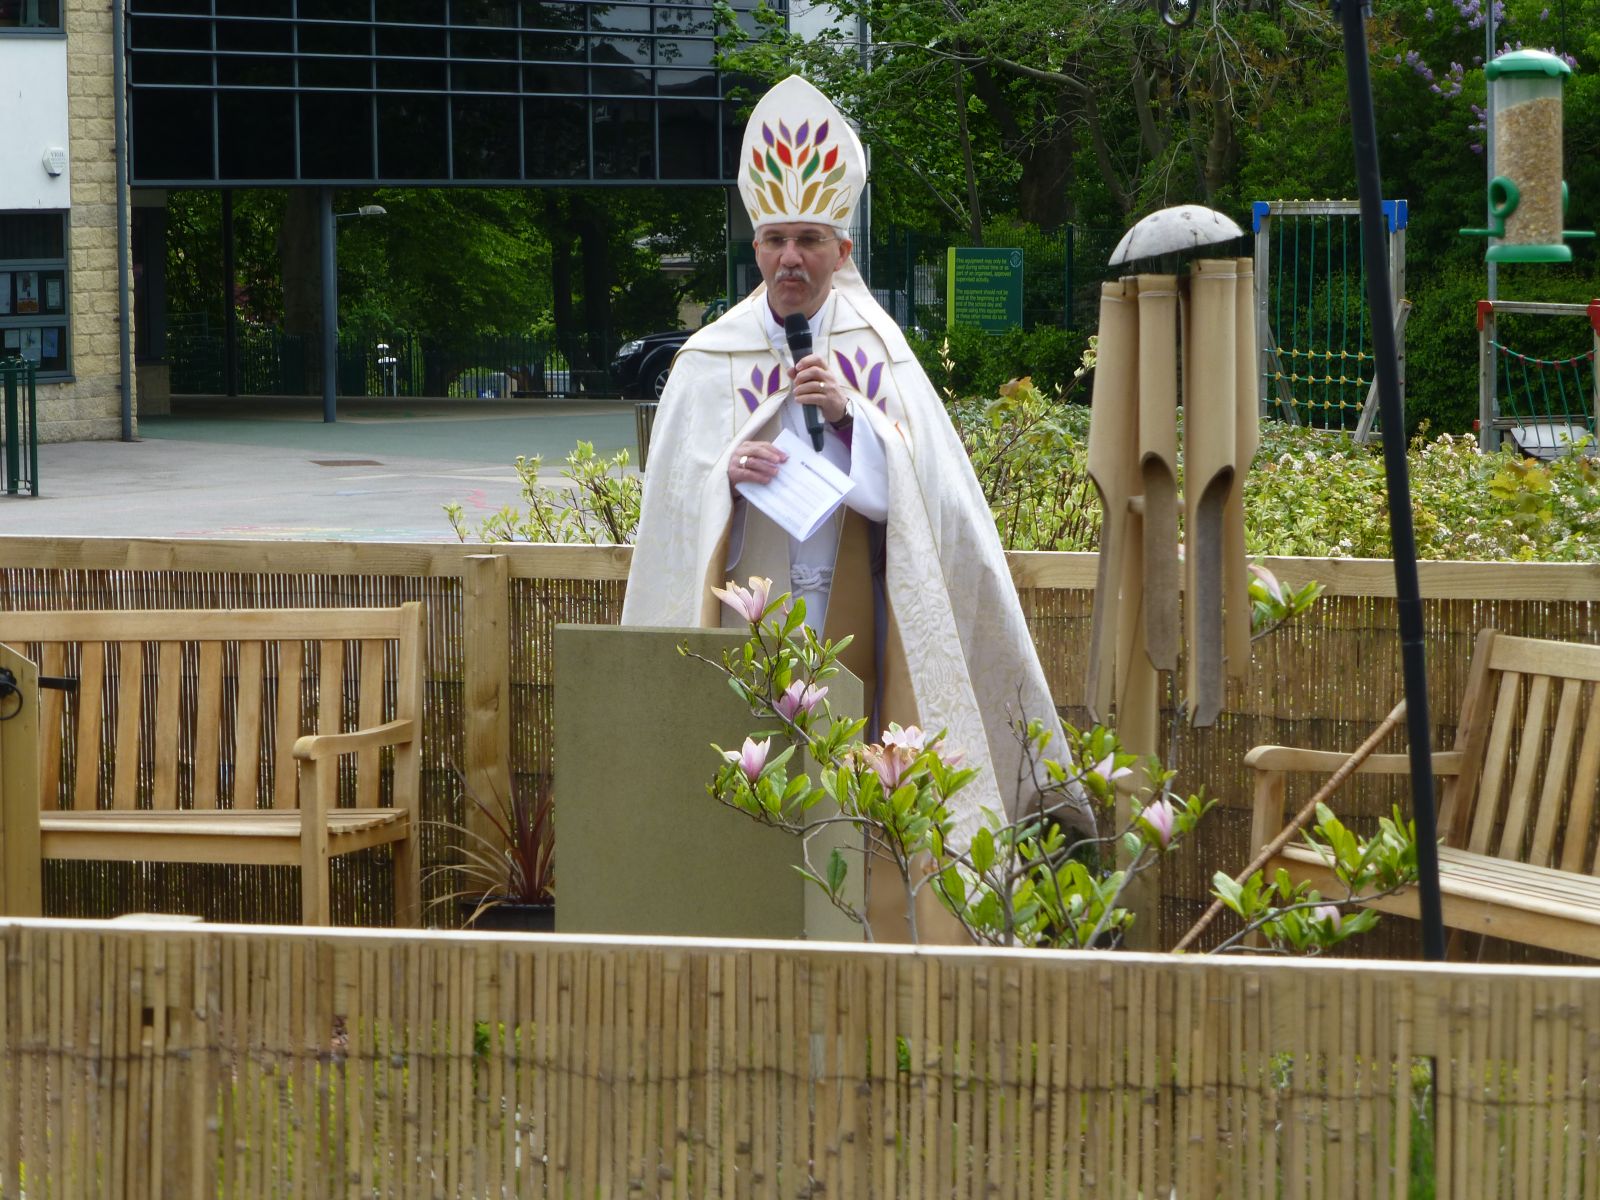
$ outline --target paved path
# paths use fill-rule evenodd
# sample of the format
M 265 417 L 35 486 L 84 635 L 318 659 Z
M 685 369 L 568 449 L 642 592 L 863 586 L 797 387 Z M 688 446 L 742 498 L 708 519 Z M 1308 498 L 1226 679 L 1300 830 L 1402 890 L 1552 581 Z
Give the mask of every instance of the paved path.
M 414 402 L 342 401 L 338 423 L 323 424 L 319 401 L 178 401 L 172 416 L 144 418 L 139 424 L 140 441 L 45 444 L 39 448 L 40 498 L 0 496 L 0 534 L 417 541 L 454 539 L 441 506 L 448 501 L 461 502 L 470 520 L 521 502 L 513 461 L 519 455 L 544 455 L 546 479 L 559 483 L 561 461 L 579 439 L 592 441 L 602 454 L 626 448 L 636 457 L 634 409 L 632 403 L 461 401 Z

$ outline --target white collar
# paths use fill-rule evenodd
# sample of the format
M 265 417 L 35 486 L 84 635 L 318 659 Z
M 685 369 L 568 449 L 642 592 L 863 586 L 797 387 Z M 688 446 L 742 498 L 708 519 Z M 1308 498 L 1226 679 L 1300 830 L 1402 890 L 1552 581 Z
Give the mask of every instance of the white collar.
M 788 346 L 787 333 L 783 321 L 779 319 L 767 303 L 762 303 L 761 307 L 766 315 L 766 330 L 768 338 L 775 350 L 780 351 L 780 358 Z M 831 289 L 820 307 L 808 319 L 814 341 L 824 337 L 831 324 L 833 309 L 834 293 Z

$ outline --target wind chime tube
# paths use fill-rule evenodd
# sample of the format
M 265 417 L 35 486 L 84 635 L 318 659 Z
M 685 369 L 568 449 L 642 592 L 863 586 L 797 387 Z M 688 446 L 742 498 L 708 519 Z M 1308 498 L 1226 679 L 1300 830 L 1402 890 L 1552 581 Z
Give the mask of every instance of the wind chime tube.
M 1444 960 L 1442 908 L 1439 886 L 1434 780 L 1431 762 L 1431 722 L 1428 705 L 1424 635 L 1411 503 L 1393 313 L 1385 251 L 1386 243 L 1377 142 L 1363 12 L 1358 4 L 1345 0 L 1337 6 L 1342 26 L 1363 238 L 1363 249 L 1385 461 L 1407 721 L 1419 881 L 1419 903 L 1425 959 Z
M 1224 531 L 1226 662 L 1228 675 L 1242 679 L 1248 672 L 1252 644 L 1251 610 L 1248 588 L 1247 555 L 1244 533 L 1244 481 L 1259 445 L 1259 407 L 1256 386 L 1258 368 L 1253 258 L 1238 258 L 1236 262 L 1235 317 L 1235 473 L 1227 500 Z
M 1123 611 L 1123 560 L 1128 547 L 1129 501 L 1137 491 L 1137 405 L 1138 333 L 1137 284 L 1131 277 L 1102 285 L 1098 347 L 1087 454 L 1089 475 L 1099 494 L 1103 515 L 1097 582 L 1095 590 L 1085 704 L 1096 721 L 1108 721 L 1117 689 L 1119 626 L 1132 619 Z
M 1185 621 L 1187 636 L 1187 692 L 1192 722 L 1199 727 L 1214 724 L 1223 706 L 1224 604 L 1224 571 L 1243 565 L 1224 562 L 1225 516 L 1236 472 L 1236 260 L 1196 260 L 1191 267 L 1184 378 L 1185 506 Z
M 1138 277 L 1139 344 L 1138 423 L 1139 484 L 1144 498 L 1143 527 L 1143 613 L 1145 652 L 1149 662 L 1156 670 L 1175 671 L 1178 661 L 1180 581 L 1177 464 L 1177 425 L 1178 281 L 1175 275 L 1142 275 Z

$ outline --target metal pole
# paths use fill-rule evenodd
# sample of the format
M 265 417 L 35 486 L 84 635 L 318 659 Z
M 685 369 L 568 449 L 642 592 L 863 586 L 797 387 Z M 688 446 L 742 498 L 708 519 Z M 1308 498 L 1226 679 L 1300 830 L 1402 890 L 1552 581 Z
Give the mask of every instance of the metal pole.
M 333 193 L 331 187 L 321 187 L 319 191 L 321 223 L 322 327 L 323 420 L 331 424 L 337 420 L 337 307 L 336 222 L 333 209 Z
M 116 235 L 118 294 L 119 383 L 120 391 L 120 436 L 123 441 L 134 441 L 134 423 L 131 296 L 129 186 L 126 79 L 126 13 L 124 0 L 116 0 L 112 6 L 113 36 L 113 114 L 117 231 Z
M 223 257 L 222 295 L 224 320 L 224 391 L 229 398 L 238 396 L 238 360 L 237 317 L 235 301 L 235 243 L 233 193 L 232 189 L 223 189 L 221 195 L 221 229 Z
M 1338 0 L 1335 6 L 1342 23 L 1355 160 L 1363 231 L 1363 249 L 1383 439 L 1408 733 L 1418 857 L 1420 910 L 1425 958 L 1438 962 L 1444 958 L 1444 943 L 1437 854 L 1437 834 L 1423 622 L 1407 464 L 1404 413 L 1400 390 L 1393 307 L 1385 258 L 1387 241 L 1363 8 L 1353 0 Z
M 1498 415 L 1497 393 L 1497 353 L 1491 337 L 1487 350 L 1488 418 L 1480 417 L 1479 446 L 1492 452 L 1499 449 L 1501 438 L 1492 420 Z M 1496 162 L 1494 86 L 1486 82 L 1484 150 L 1488 181 L 1496 176 Z M 1490 0 L 1485 10 L 1485 65 L 1494 57 L 1497 28 L 1494 0 Z M 1487 264 L 1487 287 L 1486 298 L 1492 302 L 1498 299 L 1498 263 L 1490 260 Z M 1493 228 L 1486 191 L 1486 226 Z

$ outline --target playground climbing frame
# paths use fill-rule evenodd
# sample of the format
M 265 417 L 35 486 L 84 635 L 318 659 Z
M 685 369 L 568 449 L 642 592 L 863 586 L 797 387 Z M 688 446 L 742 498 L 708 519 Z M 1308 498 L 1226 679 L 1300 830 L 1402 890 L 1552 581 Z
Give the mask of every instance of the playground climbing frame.
M 1508 432 L 1524 453 L 1543 458 L 1556 457 L 1596 429 L 1596 417 L 1600 412 L 1600 299 L 1586 304 L 1524 301 L 1480 300 L 1476 308 L 1479 339 L 1479 438 L 1484 451 L 1495 452 Z M 1543 359 L 1522 353 L 1500 342 L 1498 318 L 1518 314 L 1572 319 L 1583 316 L 1589 325 L 1589 348 L 1567 358 Z
M 1261 412 L 1299 425 L 1351 432 L 1359 442 L 1368 440 L 1376 426 L 1377 398 L 1367 310 L 1358 201 L 1352 200 L 1256 201 L 1253 210 Z M 1410 305 L 1405 299 L 1405 236 L 1409 213 L 1404 199 L 1383 201 L 1391 293 L 1394 297 L 1402 395 L 1405 381 L 1404 329 Z

